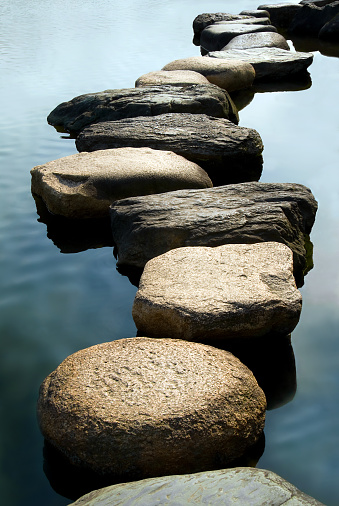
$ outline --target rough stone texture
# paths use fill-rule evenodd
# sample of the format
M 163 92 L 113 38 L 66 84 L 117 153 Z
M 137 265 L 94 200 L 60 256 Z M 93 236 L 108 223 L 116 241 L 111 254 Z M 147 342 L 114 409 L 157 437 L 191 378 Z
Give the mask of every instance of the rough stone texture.
M 200 38 L 200 44 L 203 49 L 208 52 L 211 51 L 220 51 L 232 38 L 246 33 L 267 32 L 277 32 L 277 29 L 271 25 L 258 24 L 228 23 L 223 24 L 216 24 L 206 27 L 202 32 Z
M 204 505 L 228 506 L 236 504 L 243 506 L 261 506 L 266 505 L 283 506 L 322 506 L 320 502 L 302 492 L 293 485 L 271 471 L 255 468 L 243 467 L 238 467 L 231 469 L 227 469 L 191 474 L 153 478 L 132 483 L 111 486 L 100 490 L 96 490 L 82 497 L 73 504 L 73 506 L 116 506 L 124 504 L 137 504 L 147 506 L 151 505 L 174 506 L 191 504 Z
M 171 71 L 176 70 L 191 70 L 199 73 L 206 77 L 208 81 L 228 91 L 234 91 L 240 89 L 246 88 L 251 86 L 255 77 L 255 71 L 251 65 L 240 61 L 218 61 L 215 59 L 204 56 L 196 56 L 172 61 L 164 66 L 163 70 Z
M 269 18 L 270 16 L 268 11 L 258 9 L 256 10 L 244 10 L 240 12 L 240 15 L 243 15 L 253 17 L 264 18 L 268 17 Z
M 249 25 L 247 24 L 254 25 L 270 25 L 271 23 L 269 17 L 270 16 L 260 17 L 260 18 L 253 16 L 254 17 L 249 17 L 241 20 L 237 20 L 223 21 L 225 20 L 217 21 L 213 24 L 215 25 L 221 25 L 228 26 L 231 24 L 235 24 L 239 25 L 240 24 L 244 24 Z
M 92 153 L 82 153 L 62 158 L 31 169 L 32 181 L 32 192 L 42 197 L 50 212 L 54 214 L 76 219 L 101 217 L 109 215 L 109 207 L 112 202 L 123 198 L 154 193 L 161 193 L 186 188 L 205 188 L 213 186 L 211 181 L 204 170 L 195 164 L 172 152 L 167 151 L 153 150 L 149 148 L 122 148 L 118 149 L 96 151 Z
M 287 29 L 292 21 L 297 12 L 303 7 L 299 4 L 283 3 L 278 4 L 264 4 L 259 6 L 258 9 L 262 9 L 269 12 L 270 19 L 272 24 L 277 27 L 281 29 Z
M 118 265 L 143 268 L 147 261 L 174 248 L 189 246 L 217 246 L 233 243 L 251 243 L 273 241 L 284 243 L 291 248 L 294 254 L 294 271 L 299 287 L 302 283 L 303 273 L 307 268 L 305 241 L 305 234 L 309 234 L 313 225 L 317 208 L 317 204 L 310 190 L 301 185 L 285 183 L 245 183 L 203 190 L 190 190 L 173 192 L 158 196 L 151 196 L 126 199 L 116 202 L 111 208 L 112 232 L 118 256 Z
M 262 32 L 260 33 L 252 33 L 248 34 L 240 35 L 232 39 L 222 50 L 241 49 L 257 48 L 268 47 L 274 47 L 279 48 L 285 50 L 291 50 L 285 38 L 281 35 L 277 33 L 269 32 Z
M 236 15 L 225 13 L 204 13 L 197 16 L 196 17 L 193 22 L 194 41 L 193 41 L 196 45 L 200 45 L 200 35 L 203 30 L 208 26 L 213 24 L 218 21 L 242 21 L 251 16 L 241 15 Z
M 301 5 L 308 4 L 313 4 L 317 6 L 324 6 L 328 4 L 330 4 L 334 2 L 334 0 L 302 0 L 299 2 Z
M 264 79 L 265 80 L 275 80 L 285 78 L 288 76 L 292 76 L 305 71 L 310 66 L 313 61 L 313 54 L 293 51 L 288 51 L 273 47 L 266 47 L 264 48 L 234 49 L 210 52 L 208 56 L 222 59 L 222 61 L 229 60 L 243 61 L 249 63 L 254 67 L 256 75 L 256 80 Z
M 333 18 L 321 28 L 321 29 L 318 36 L 323 41 L 329 42 L 337 44 L 339 43 L 339 14 L 338 14 Z
M 290 25 L 288 31 L 291 35 L 298 36 L 302 36 L 317 37 L 322 27 L 339 13 L 339 1 L 320 7 L 313 4 L 308 4 L 302 5 L 302 8 L 298 11 Z
M 178 248 L 152 259 L 146 264 L 135 299 L 132 314 L 139 333 L 152 337 L 170 337 L 192 341 L 197 340 L 207 342 L 211 339 L 258 337 L 269 333 L 287 335 L 293 331 L 299 320 L 301 309 L 301 295 L 296 287 L 293 275 L 293 264 L 292 251 L 285 245 L 274 241 L 254 244 L 229 244 L 214 248 L 204 247 L 192 247 Z
M 265 418 L 266 399 L 250 370 L 230 353 L 208 346 L 171 339 L 154 339 L 143 337 L 119 340 L 94 346 L 78 352 L 65 359 L 58 368 L 47 377 L 41 386 L 38 403 L 38 417 L 41 430 L 46 439 L 73 462 L 100 473 L 108 474 L 117 481 L 121 482 L 168 474 L 195 472 L 222 467 L 239 456 L 258 439 L 262 432 Z
M 183 86 L 189 84 L 209 84 L 209 80 L 200 73 L 188 70 L 183 70 L 167 71 L 161 70 L 148 73 L 141 76 L 136 80 L 135 85 L 136 87 L 147 86 L 157 86 L 166 84 Z
M 205 115 L 176 113 L 178 114 L 166 114 L 153 117 L 141 117 L 111 122 L 99 123 L 86 128 L 81 132 L 76 141 L 76 145 L 79 151 L 88 151 L 129 146 L 134 147 L 148 146 L 155 149 L 172 151 L 198 164 L 208 173 L 213 182 L 221 180 L 225 183 L 255 180 L 259 180 L 262 169 L 262 158 L 261 154 L 263 147 L 260 136 L 255 130 L 237 126 L 225 119 L 212 118 Z
M 67 132 L 77 133 L 90 124 L 105 121 L 111 121 L 140 116 L 153 116 L 165 113 L 192 113 L 207 114 L 211 116 L 228 118 L 234 121 L 234 115 L 227 95 L 219 87 L 208 84 L 196 84 L 180 86 L 165 85 L 116 90 L 107 90 L 103 92 L 87 94 L 76 97 L 69 102 L 65 102 L 56 107 L 49 115 L 47 119 L 48 123 L 57 127 L 61 127 Z

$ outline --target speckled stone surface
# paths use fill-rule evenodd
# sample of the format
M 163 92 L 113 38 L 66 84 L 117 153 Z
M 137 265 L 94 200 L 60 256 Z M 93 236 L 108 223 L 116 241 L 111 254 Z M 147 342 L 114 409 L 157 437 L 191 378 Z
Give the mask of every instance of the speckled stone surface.
M 246 49 L 256 47 L 262 48 L 263 47 L 275 47 L 286 50 L 290 50 L 289 46 L 286 39 L 280 34 L 271 32 L 262 32 L 258 33 L 252 33 L 240 35 L 232 39 L 222 50 L 239 49 Z
M 277 29 L 273 26 L 269 24 L 257 24 L 262 19 L 258 18 L 252 18 L 257 21 L 254 23 L 244 23 L 240 22 L 238 23 L 234 22 L 224 23 L 222 22 L 211 25 L 207 27 L 201 32 L 200 41 L 201 47 L 206 51 L 219 51 L 235 37 L 239 35 L 247 33 L 266 32 L 277 32 Z
M 299 320 L 301 309 L 301 294 L 296 288 L 293 272 L 293 264 L 292 251 L 284 244 L 273 242 L 267 242 L 249 245 L 241 244 L 231 244 L 214 248 L 192 247 L 175 249 L 151 260 L 146 264 L 135 299 L 133 309 L 133 318 L 140 333 L 152 337 L 172 337 L 190 340 L 204 340 L 262 336 L 270 332 L 282 335 L 286 335 L 292 332 Z
M 170 151 L 155 150 L 148 148 L 120 148 L 108 150 L 102 150 L 91 153 L 86 152 L 65 157 L 33 168 L 31 172 L 32 180 L 31 188 L 33 193 L 42 197 L 49 210 L 54 214 L 72 218 L 96 218 L 109 215 L 109 205 L 119 199 L 133 196 L 160 193 L 186 188 L 204 188 L 211 187 L 212 183 L 204 170 L 194 163 Z
M 320 502 L 305 494 L 288 482 L 273 472 L 261 469 L 240 467 L 215 471 L 177 476 L 170 476 L 117 485 L 94 491 L 84 496 L 74 503 L 74 506 L 111 506 L 126 505 L 153 506 L 157 505 L 168 506 L 182 506 L 187 504 L 200 505 L 232 506 L 236 504 L 240 506 L 322 506 Z
M 80 351 L 66 358 L 55 371 L 50 374 L 41 385 L 38 403 L 38 417 L 41 430 L 45 438 L 73 462 L 101 473 L 110 473 L 116 480 L 121 482 L 169 474 L 180 474 L 224 467 L 231 461 L 239 456 L 260 437 L 264 425 L 266 400 L 251 371 L 230 353 L 209 346 L 172 339 L 153 339 L 140 337 L 104 343 Z
M 189 70 L 197 72 L 206 77 L 208 81 L 228 91 L 232 91 L 244 88 L 251 87 L 255 77 L 255 72 L 253 68 L 250 64 L 239 61 L 225 61 L 218 60 L 204 56 L 194 56 L 191 57 L 175 60 L 165 65 L 162 70 L 168 71 L 179 70 Z
M 210 84 L 206 77 L 199 73 L 189 70 L 178 70 L 170 71 L 160 70 L 151 72 L 150 72 L 139 77 L 136 81 L 135 85 L 136 87 L 145 86 L 149 86 L 167 84 L 175 85 L 194 84 Z

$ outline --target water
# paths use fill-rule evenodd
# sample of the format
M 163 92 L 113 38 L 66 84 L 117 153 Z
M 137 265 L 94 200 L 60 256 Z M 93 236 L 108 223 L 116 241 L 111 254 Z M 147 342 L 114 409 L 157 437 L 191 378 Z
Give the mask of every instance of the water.
M 46 116 L 56 105 L 79 94 L 111 88 L 133 87 L 135 79 L 144 73 L 159 69 L 173 59 L 199 54 L 192 42 L 192 21 L 198 13 L 225 11 L 234 13 L 258 7 L 254 0 L 211 1 L 153 0 L 117 2 L 113 0 L 30 0 L 2 0 L 0 8 L 0 68 L 1 104 L 0 127 L 0 285 L 0 320 L 2 351 L 0 358 L 1 404 L 0 408 L 1 502 L 9 506 L 28 505 L 62 505 L 70 502 L 53 491 L 42 471 L 42 439 L 37 426 L 35 408 L 40 382 L 69 354 L 93 344 L 135 335 L 136 330 L 130 313 L 136 288 L 116 272 L 111 248 L 90 249 L 79 253 L 63 254 L 46 235 L 46 225 L 37 221 L 35 204 L 30 192 L 30 170 L 33 166 L 76 152 L 73 140 L 62 139 L 46 122 Z M 278 409 L 268 412 L 266 428 L 266 449 L 257 466 L 273 470 L 309 494 L 328 505 L 339 504 L 338 475 L 338 385 L 338 316 L 339 288 L 337 267 L 339 208 L 337 83 L 339 75 L 339 60 L 317 54 L 311 67 L 312 87 L 304 91 L 256 94 L 251 104 L 240 112 L 241 125 L 254 127 L 261 135 L 265 144 L 263 181 L 298 182 L 310 187 L 319 202 L 319 210 L 312 234 L 315 268 L 307 277 L 302 291 L 304 303 L 301 320 L 292 337 L 297 369 L 298 390 L 293 401 Z

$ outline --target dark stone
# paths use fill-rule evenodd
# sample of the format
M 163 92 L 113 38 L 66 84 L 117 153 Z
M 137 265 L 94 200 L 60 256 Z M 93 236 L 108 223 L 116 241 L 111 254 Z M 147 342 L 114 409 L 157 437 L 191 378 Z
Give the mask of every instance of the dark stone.
M 302 287 L 304 274 L 309 270 L 311 262 L 307 259 L 308 249 L 307 237 L 313 225 L 317 208 L 317 204 L 310 190 L 302 185 L 285 183 L 257 183 L 253 182 L 201 190 L 186 190 L 157 195 L 120 200 L 111 206 L 111 214 L 112 232 L 118 258 L 118 266 L 126 265 L 141 268 L 152 258 L 175 248 L 187 246 L 218 246 L 223 244 L 250 243 L 273 241 L 284 243 L 292 249 L 294 257 L 294 274 L 298 285 Z
M 258 10 L 244 10 L 240 12 L 240 15 L 243 15 L 253 17 L 263 18 L 267 17 L 269 18 L 270 16 L 268 11 L 262 10 L 256 9 Z
M 205 51 L 219 51 L 235 37 L 246 33 L 267 32 L 277 32 L 276 28 L 272 25 L 256 24 L 234 23 L 227 23 L 223 24 L 216 24 L 206 27 L 201 34 L 200 41 L 201 48 Z
M 258 9 L 262 9 L 268 11 L 270 16 L 271 23 L 278 28 L 283 29 L 287 29 L 292 21 L 297 12 L 303 7 L 299 4 L 281 3 L 279 4 L 264 4 L 259 6 Z
M 255 81 L 261 79 L 270 80 L 274 80 L 283 78 L 303 72 L 310 66 L 313 60 L 313 54 L 309 53 L 305 53 L 288 51 L 272 47 L 267 47 L 263 48 L 234 49 L 219 51 L 214 51 L 207 54 L 211 57 L 220 58 L 224 61 L 228 59 L 231 60 L 240 60 L 251 64 L 254 68 L 256 73 L 256 77 Z
M 323 41 L 339 44 L 339 14 L 338 14 L 322 27 L 319 33 L 319 38 Z
M 101 92 L 82 95 L 74 98 L 70 101 L 62 103 L 51 112 L 47 119 L 48 123 L 67 132 L 78 133 L 85 127 L 93 123 L 104 121 L 111 121 L 140 116 L 153 116 L 166 113 L 176 113 L 207 114 L 211 116 L 227 118 L 236 123 L 238 122 L 238 115 L 234 112 L 227 92 L 212 84 L 194 84 L 178 86 L 165 85 L 116 90 L 108 90 Z
M 137 147 L 147 146 L 156 149 L 172 151 L 196 163 L 206 171 L 214 184 L 225 184 L 259 179 L 262 171 L 262 154 L 263 146 L 259 134 L 253 129 L 236 126 L 228 120 L 196 114 L 167 114 L 151 117 L 140 117 L 94 124 L 84 129 L 79 135 L 76 141 L 78 151 L 93 151 L 101 149 L 113 148 L 130 146 Z
M 320 7 L 313 4 L 306 4 L 298 11 L 289 27 L 288 31 L 291 35 L 298 36 L 318 37 L 319 33 L 323 26 L 327 23 L 339 13 L 339 2 L 333 2 L 333 3 Z
M 227 13 L 204 13 L 197 16 L 196 17 L 193 22 L 193 28 L 194 36 L 193 43 L 196 45 L 200 45 L 200 35 L 203 30 L 208 26 L 218 21 L 240 21 L 249 17 L 245 15 L 235 15 Z

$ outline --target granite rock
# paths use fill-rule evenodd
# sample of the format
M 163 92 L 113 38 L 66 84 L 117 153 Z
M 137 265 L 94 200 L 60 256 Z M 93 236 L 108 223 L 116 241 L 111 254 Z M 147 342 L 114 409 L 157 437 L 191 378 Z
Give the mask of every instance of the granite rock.
M 140 116 L 153 116 L 165 113 L 192 113 L 207 114 L 211 116 L 228 118 L 234 121 L 234 115 L 227 94 L 219 88 L 208 83 L 177 86 L 168 85 L 142 87 L 117 90 L 108 90 L 101 92 L 81 95 L 59 105 L 50 113 L 47 119 L 48 123 L 54 126 L 76 134 L 90 124 L 106 121 L 112 121 Z
M 320 7 L 312 3 L 302 5 L 302 8 L 298 11 L 290 25 L 288 31 L 292 36 L 313 37 L 318 37 L 319 33 L 323 26 L 336 16 L 339 12 L 339 2 L 337 1 Z
M 286 336 L 293 331 L 299 320 L 301 309 L 301 295 L 296 287 L 293 275 L 293 252 L 285 245 L 274 241 L 252 244 L 230 244 L 217 247 L 191 247 L 177 248 L 150 260 L 145 266 L 134 302 L 132 314 L 139 333 L 151 337 L 170 337 L 192 341 L 202 341 L 207 343 L 211 340 L 249 337 L 253 338 L 271 334 Z
M 210 84 L 206 77 L 199 73 L 189 70 L 179 70 L 169 71 L 161 70 L 148 73 L 141 76 L 136 80 L 135 85 L 136 87 L 147 86 L 157 86 L 166 84 L 175 85 L 181 86 L 191 84 Z
M 271 25 L 257 24 L 251 23 L 247 24 L 243 23 L 216 23 L 205 28 L 202 32 L 200 38 L 200 44 L 202 49 L 207 52 L 214 51 L 220 51 L 232 38 L 246 33 L 267 32 L 277 32 L 277 29 Z
M 284 243 L 292 249 L 294 256 L 294 273 L 299 287 L 303 282 L 303 275 L 309 267 L 307 259 L 308 246 L 304 234 L 310 234 L 314 221 L 317 208 L 317 204 L 310 190 L 302 185 L 285 183 L 257 183 L 253 182 L 226 186 L 203 190 L 190 190 L 167 193 L 161 196 L 157 195 L 120 200 L 111 206 L 111 216 L 112 230 L 118 258 L 118 266 L 134 267 L 142 269 L 149 260 L 172 249 L 187 246 L 217 246 L 233 243 L 251 243 L 272 241 Z
M 313 61 L 313 54 L 311 53 L 288 51 L 274 47 L 257 48 L 257 47 L 245 49 L 236 49 L 232 48 L 227 50 L 210 52 L 209 57 L 219 58 L 223 61 L 233 61 L 233 60 L 246 62 L 252 65 L 255 70 L 256 76 L 256 80 L 276 80 L 297 75 L 306 71 Z
M 74 219 L 93 218 L 108 216 L 110 203 L 123 198 L 154 193 L 161 193 L 186 188 L 205 188 L 213 186 L 205 171 L 195 164 L 172 152 L 155 150 L 148 148 L 128 148 L 96 151 L 92 153 L 86 152 L 65 157 L 31 169 L 32 181 L 32 193 L 41 196 L 50 212 L 56 215 Z
M 259 33 L 252 33 L 248 34 L 240 35 L 232 39 L 222 50 L 241 49 L 257 48 L 270 47 L 274 47 L 279 48 L 285 50 L 291 50 L 285 38 L 281 35 L 277 33 L 269 32 L 261 32 Z
M 182 70 L 191 70 L 199 73 L 206 77 L 210 83 L 212 83 L 230 92 L 236 90 L 251 87 L 255 77 L 255 72 L 253 68 L 250 64 L 239 61 L 215 61 L 217 60 L 206 56 L 195 56 L 182 59 L 175 60 L 167 64 L 162 69 L 167 71 Z
M 258 7 L 258 9 L 266 10 L 269 14 L 271 22 L 273 25 L 280 29 L 287 29 L 295 16 L 302 6 L 300 4 L 282 3 L 277 4 L 263 4 Z
M 38 418 L 41 430 L 46 440 L 72 462 L 101 474 L 110 476 L 113 482 L 123 482 L 169 474 L 197 472 L 223 467 L 245 452 L 247 448 L 256 442 L 262 433 L 265 417 L 266 400 L 251 371 L 230 353 L 200 344 L 171 339 L 156 339 L 141 337 L 104 343 L 82 350 L 68 357 L 45 379 L 40 388 L 38 404 Z
M 166 506 L 189 505 L 203 505 L 228 506 L 239 503 L 243 506 L 261 506 L 266 505 L 283 506 L 322 506 L 320 502 L 302 492 L 293 485 L 271 471 L 257 468 L 245 467 L 238 467 L 231 469 L 225 469 L 200 473 L 152 478 L 132 483 L 117 485 L 94 491 L 82 497 L 70 506 L 116 506 L 124 504 L 138 504 L 142 506 L 159 505 Z
M 225 119 L 209 117 L 205 115 L 176 113 L 178 114 L 167 114 L 151 117 L 141 117 L 95 124 L 88 127 L 81 132 L 76 141 L 78 151 L 88 151 L 129 146 L 134 147 L 148 146 L 154 149 L 172 151 L 196 163 L 206 171 L 214 184 L 220 180 L 226 183 L 246 181 L 259 179 L 262 171 L 262 158 L 261 154 L 263 147 L 259 134 L 253 129 L 237 126 Z
M 196 45 L 200 45 L 200 35 L 203 30 L 208 26 L 213 24 L 219 21 L 238 21 L 240 22 L 253 16 L 241 15 L 237 15 L 226 13 L 222 13 L 203 13 L 199 15 L 194 19 L 193 24 L 194 39 L 193 41 Z

